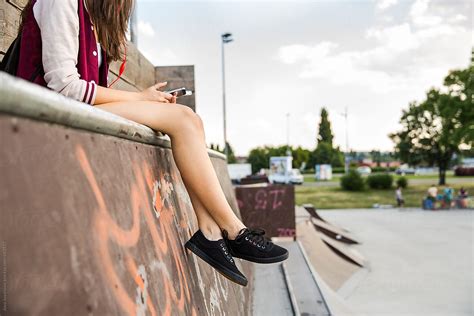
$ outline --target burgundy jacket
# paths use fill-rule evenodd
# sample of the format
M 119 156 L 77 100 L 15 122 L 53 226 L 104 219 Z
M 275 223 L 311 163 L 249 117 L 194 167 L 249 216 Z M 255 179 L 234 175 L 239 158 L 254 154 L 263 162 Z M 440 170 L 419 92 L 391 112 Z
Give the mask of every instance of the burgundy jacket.
M 77 62 L 76 66 L 81 79 L 91 83 L 98 83 L 100 86 L 107 87 L 108 63 L 106 59 L 106 52 L 102 50 L 103 61 L 99 69 L 97 59 L 97 44 L 89 14 L 85 8 L 83 0 L 78 0 L 79 30 L 79 48 Z M 42 68 L 42 46 L 41 31 L 33 13 L 33 6 L 38 0 L 33 0 L 31 6 L 29 7 L 22 31 L 20 54 L 17 76 L 27 80 L 32 81 L 42 86 L 47 86 L 44 76 L 44 72 Z M 95 91 L 87 91 L 90 89 L 96 89 L 96 84 L 88 84 L 82 102 L 91 103 Z

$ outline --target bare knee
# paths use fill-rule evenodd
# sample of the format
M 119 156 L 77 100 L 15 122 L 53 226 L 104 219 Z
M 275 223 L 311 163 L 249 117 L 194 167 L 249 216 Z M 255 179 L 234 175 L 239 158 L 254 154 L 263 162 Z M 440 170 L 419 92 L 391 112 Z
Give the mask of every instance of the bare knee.
M 189 131 L 195 133 L 200 133 L 202 132 L 204 128 L 202 120 L 199 115 L 195 113 L 192 109 L 186 106 L 180 105 L 176 105 L 180 107 L 180 129 L 183 131 Z

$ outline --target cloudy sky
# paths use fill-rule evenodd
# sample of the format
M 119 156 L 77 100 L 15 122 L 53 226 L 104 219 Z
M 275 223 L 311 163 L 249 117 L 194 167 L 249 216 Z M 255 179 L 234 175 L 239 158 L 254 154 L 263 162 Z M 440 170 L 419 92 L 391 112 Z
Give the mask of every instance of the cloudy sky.
M 289 113 L 290 144 L 314 148 L 320 110 L 323 106 L 328 109 L 337 145 L 346 148 L 344 110 L 348 109 L 349 147 L 355 150 L 391 150 L 393 145 L 387 134 L 399 128 L 398 121 L 402 110 L 413 100 L 421 100 L 428 88 L 440 85 L 448 70 L 468 66 L 473 43 L 472 26 L 473 6 L 470 0 L 343 0 L 307 1 L 246 1 L 138 0 L 139 49 L 156 65 L 195 65 L 197 110 L 205 122 L 208 143 L 223 143 L 220 33 L 232 32 L 235 41 L 226 45 L 226 67 L 228 127 L 228 137 L 237 154 L 246 155 L 251 148 L 265 144 L 274 145 L 286 144 L 287 135 L 287 113 Z

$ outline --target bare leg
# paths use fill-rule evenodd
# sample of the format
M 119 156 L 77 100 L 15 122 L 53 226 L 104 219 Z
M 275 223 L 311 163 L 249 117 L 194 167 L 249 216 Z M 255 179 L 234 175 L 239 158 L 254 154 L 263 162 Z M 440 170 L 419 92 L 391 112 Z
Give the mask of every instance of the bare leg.
M 196 216 L 198 220 L 198 224 L 200 229 L 208 240 L 218 240 L 222 238 L 221 230 L 219 226 L 215 221 L 196 195 L 194 194 L 192 190 L 188 190 L 189 195 L 191 199 Z
M 163 132 L 170 136 L 174 159 L 182 176 L 185 185 L 189 192 L 199 222 L 199 226 L 207 237 L 215 238 L 215 227 L 211 221 L 213 219 L 221 229 L 227 230 L 231 238 L 235 237 L 241 229 L 245 227 L 233 212 L 225 197 L 207 152 L 203 127 L 201 119 L 192 110 L 185 106 L 177 104 L 168 104 L 152 102 L 116 102 L 96 106 L 102 109 L 113 113 Z M 205 210 L 211 216 L 206 215 Z

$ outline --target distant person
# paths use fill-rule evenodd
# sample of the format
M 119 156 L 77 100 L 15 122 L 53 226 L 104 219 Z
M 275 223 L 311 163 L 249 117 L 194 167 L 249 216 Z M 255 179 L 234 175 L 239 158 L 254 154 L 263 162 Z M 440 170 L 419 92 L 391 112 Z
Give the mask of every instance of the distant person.
M 446 186 L 443 191 L 443 203 L 445 208 L 449 209 L 451 208 L 453 199 L 454 191 L 453 189 L 447 186 Z
M 238 270 L 233 257 L 260 263 L 280 262 L 288 258 L 288 251 L 265 237 L 262 229 L 248 229 L 235 214 L 227 201 L 207 152 L 203 123 L 200 117 L 190 108 L 176 103 L 177 95 L 161 91 L 166 86 L 166 82 L 158 83 L 140 92 L 133 92 L 110 88 L 107 78 L 110 62 L 122 61 L 120 76 L 125 66 L 128 24 L 135 0 L 28 0 L 22 13 L 19 31 L 21 38 L 17 76 L 33 82 L 71 98 L 163 132 L 170 136 L 173 157 L 191 199 L 199 228 L 184 246 L 230 280 L 241 285 L 247 285 L 247 278 Z
M 427 191 L 428 195 L 427 196 L 428 198 L 434 200 L 432 201 L 436 201 L 438 193 L 438 189 L 437 188 L 435 185 L 431 185 L 428 189 Z
M 403 207 L 404 205 L 404 201 L 402 193 L 402 190 L 400 186 L 398 186 L 395 192 L 396 194 L 396 199 L 398 207 Z
M 458 198 L 457 200 L 459 209 L 460 208 L 467 208 L 468 196 L 468 192 L 463 188 L 465 187 L 461 187 L 460 191 L 459 192 Z
M 426 204 L 426 209 L 435 209 L 435 205 L 437 200 L 438 190 L 436 186 L 434 184 L 430 186 L 427 191 Z

